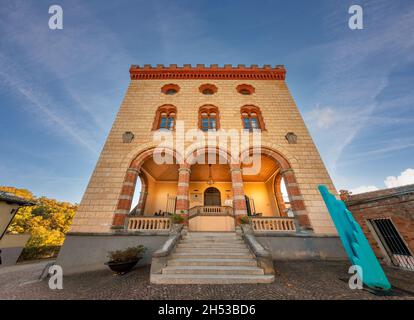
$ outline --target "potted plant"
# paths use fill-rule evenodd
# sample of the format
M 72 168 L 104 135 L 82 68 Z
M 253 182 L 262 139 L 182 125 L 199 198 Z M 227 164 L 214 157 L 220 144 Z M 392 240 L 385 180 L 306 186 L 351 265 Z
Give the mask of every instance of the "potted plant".
M 181 215 L 177 214 L 174 214 L 173 213 L 172 218 L 173 223 L 180 224 L 184 223 L 185 222 L 185 218 Z M 182 211 L 183 213 L 185 212 L 183 211 Z
M 246 216 L 242 216 L 240 219 L 240 224 L 249 224 L 250 222 L 249 217 L 245 215 Z
M 129 247 L 123 250 L 110 251 L 108 254 L 109 261 L 105 263 L 112 271 L 118 274 L 123 274 L 129 272 L 137 263 L 141 259 L 143 254 L 146 249 L 143 245 L 133 247 Z

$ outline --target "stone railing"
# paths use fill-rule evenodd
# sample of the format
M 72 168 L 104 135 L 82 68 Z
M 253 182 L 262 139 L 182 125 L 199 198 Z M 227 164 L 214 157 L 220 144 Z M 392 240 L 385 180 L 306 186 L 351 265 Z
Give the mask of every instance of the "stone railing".
M 295 232 L 296 230 L 295 222 L 294 218 L 274 217 L 256 217 L 251 219 L 251 223 L 252 227 L 255 232 Z
M 170 230 L 172 224 L 170 218 L 160 217 L 146 217 L 143 216 L 139 217 L 133 217 L 129 218 L 128 225 L 128 230 Z
M 195 206 L 189 210 L 189 214 L 190 218 L 198 215 L 209 216 L 224 216 L 226 215 L 233 216 L 233 208 L 228 206 Z

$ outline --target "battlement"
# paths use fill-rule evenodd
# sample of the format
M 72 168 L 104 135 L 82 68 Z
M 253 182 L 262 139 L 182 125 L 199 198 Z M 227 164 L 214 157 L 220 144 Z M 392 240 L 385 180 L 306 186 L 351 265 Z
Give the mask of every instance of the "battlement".
M 130 76 L 131 80 L 171 79 L 232 79 L 269 80 L 285 80 L 286 70 L 283 65 L 277 65 L 273 67 L 270 65 L 264 65 L 261 67 L 254 65 L 246 66 L 242 64 L 235 66 L 228 64 L 221 66 L 214 64 L 207 66 L 203 64 L 198 64 L 194 66 L 187 64 L 180 66 L 173 64 L 166 66 L 159 64 L 155 66 L 146 64 L 142 66 L 136 65 L 132 65 L 130 69 Z

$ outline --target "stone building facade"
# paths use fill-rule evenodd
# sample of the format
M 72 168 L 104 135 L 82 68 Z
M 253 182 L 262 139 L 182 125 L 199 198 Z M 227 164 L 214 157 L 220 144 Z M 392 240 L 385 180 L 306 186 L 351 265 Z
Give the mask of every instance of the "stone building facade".
M 139 66 L 133 65 L 130 69 L 131 81 L 74 219 L 69 237 L 115 235 L 147 229 L 169 228 L 170 224 L 164 220 L 175 214 L 183 216 L 190 231 L 233 231 L 243 216 L 250 216 L 254 229 L 263 235 L 275 233 L 308 235 L 314 237 L 337 238 L 336 230 L 317 188 L 319 184 L 327 185 L 331 192 L 336 193 L 334 186 L 317 149 L 285 82 L 286 70 L 283 66 L 207 66 L 201 65 Z M 235 130 L 249 134 L 260 131 L 261 137 L 259 156 L 261 163 L 261 171 L 254 175 L 244 175 L 246 166 L 241 161 L 258 149 L 245 144 L 240 146 L 239 161 L 233 161 L 233 156 L 219 146 L 202 145 L 193 148 L 194 143 L 178 137 L 180 123 L 186 130 L 193 129 L 205 133 L 210 131 Z M 176 160 L 171 164 L 157 164 L 154 157 L 159 142 L 154 141 L 154 134 L 160 131 L 170 131 L 177 143 L 184 146 L 183 152 L 174 145 L 163 148 L 162 154 Z M 212 154 L 217 161 L 213 164 L 193 162 L 195 158 L 206 158 Z M 284 202 L 281 189 L 282 181 L 285 185 L 289 200 Z M 137 206 L 132 206 L 135 197 L 139 200 Z

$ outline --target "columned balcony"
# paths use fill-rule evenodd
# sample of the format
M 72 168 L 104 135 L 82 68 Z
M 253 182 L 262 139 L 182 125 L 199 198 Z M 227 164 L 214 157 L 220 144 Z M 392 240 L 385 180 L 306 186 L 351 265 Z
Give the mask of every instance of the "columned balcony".
M 233 216 L 233 208 L 229 206 L 195 206 L 189 210 L 189 217 L 190 219 L 196 216 Z
M 250 219 L 253 231 L 258 233 L 263 232 L 296 232 L 295 218 L 277 217 L 254 217 Z

